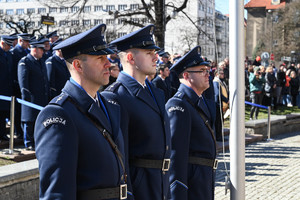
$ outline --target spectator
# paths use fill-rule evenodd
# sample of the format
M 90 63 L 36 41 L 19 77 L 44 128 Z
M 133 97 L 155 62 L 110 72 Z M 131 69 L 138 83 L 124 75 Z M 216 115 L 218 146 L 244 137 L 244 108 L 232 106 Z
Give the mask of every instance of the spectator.
M 265 83 L 265 79 L 262 76 L 260 72 L 260 68 L 259 67 L 255 67 L 253 73 L 250 73 L 249 81 L 250 85 L 250 97 L 252 101 L 252 103 L 261 105 L 262 104 L 263 92 L 263 84 Z M 259 107 L 253 106 L 251 107 L 250 116 L 250 121 L 251 119 L 252 121 L 254 112 L 255 112 L 255 119 L 257 119 L 259 111 Z
M 286 68 L 284 68 L 284 70 L 286 75 L 285 79 L 286 77 L 286 82 L 282 90 L 282 101 L 283 105 L 287 106 L 288 107 L 292 107 L 291 100 L 291 94 L 290 96 L 291 90 L 290 81 L 291 79 L 289 75 L 290 75 L 291 70 L 286 70 Z
M 215 124 L 216 138 L 217 141 L 222 141 L 222 129 L 224 117 L 224 112 L 226 112 L 229 107 L 229 94 L 227 85 L 225 84 L 224 77 L 224 73 L 222 70 L 218 70 L 216 71 L 215 72 L 215 77 L 213 81 L 214 95 L 214 100 L 216 104 L 216 120 Z
M 297 105 L 297 98 L 299 87 L 299 77 L 296 76 L 296 72 L 295 71 L 291 71 L 291 75 L 290 76 L 291 78 L 290 83 L 291 89 L 292 105 L 295 106 Z
M 109 83 L 107 85 L 101 86 L 99 91 L 103 91 L 109 86 L 113 83 L 116 82 L 117 79 L 120 72 L 120 68 L 119 68 L 117 63 L 111 63 L 111 65 L 109 69 L 110 76 L 109 77 Z
M 261 64 L 261 57 L 259 56 L 258 55 L 252 64 L 256 66 L 260 66 Z
M 266 75 L 265 77 L 266 81 L 264 89 L 265 91 L 265 105 L 268 106 L 275 106 L 274 104 L 276 103 L 274 99 L 275 94 L 274 96 L 276 85 L 276 78 L 273 71 L 273 67 L 271 66 L 266 68 Z
M 285 67 L 284 65 L 280 65 L 279 71 L 278 71 L 277 75 L 276 79 L 277 77 L 276 89 L 277 105 L 281 104 L 282 106 L 282 89 L 284 88 L 286 81 L 286 76 L 284 71 Z

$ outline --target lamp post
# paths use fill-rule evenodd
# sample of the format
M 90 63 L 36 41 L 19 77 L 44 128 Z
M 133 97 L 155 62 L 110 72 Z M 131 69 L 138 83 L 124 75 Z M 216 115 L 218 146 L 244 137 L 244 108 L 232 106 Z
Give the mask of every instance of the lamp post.
M 269 12 L 271 16 L 270 15 L 271 19 L 271 36 L 270 49 L 271 55 L 273 52 L 273 14 L 272 10 L 268 10 L 268 14 Z

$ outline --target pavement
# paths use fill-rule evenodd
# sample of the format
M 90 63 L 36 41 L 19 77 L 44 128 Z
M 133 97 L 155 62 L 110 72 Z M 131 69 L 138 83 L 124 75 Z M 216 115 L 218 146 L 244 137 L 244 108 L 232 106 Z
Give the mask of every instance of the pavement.
M 272 141 L 263 141 L 263 140 L 246 145 L 245 154 L 245 200 L 300 200 L 300 132 L 294 132 L 275 136 Z M 230 174 L 230 159 L 229 150 L 224 153 L 219 153 L 218 157 L 219 161 L 219 165 L 216 174 L 215 200 L 230 200 L 230 190 L 225 196 L 225 177 L 226 175 L 225 164 Z

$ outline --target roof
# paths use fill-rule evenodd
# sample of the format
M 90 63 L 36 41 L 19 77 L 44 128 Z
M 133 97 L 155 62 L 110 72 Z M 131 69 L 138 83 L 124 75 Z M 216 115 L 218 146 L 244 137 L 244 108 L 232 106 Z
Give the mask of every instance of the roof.
M 286 0 L 281 0 L 280 4 L 276 5 L 272 5 L 271 2 L 271 0 L 250 0 L 244 7 L 245 9 L 252 8 L 265 7 L 266 10 L 271 10 L 278 9 L 285 6 L 286 2 Z

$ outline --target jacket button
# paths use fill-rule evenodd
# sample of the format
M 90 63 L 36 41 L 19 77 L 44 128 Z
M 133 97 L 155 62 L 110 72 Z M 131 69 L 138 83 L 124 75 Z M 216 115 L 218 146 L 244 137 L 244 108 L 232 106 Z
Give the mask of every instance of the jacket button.
M 169 146 L 167 144 L 166 149 L 167 150 L 169 150 Z

